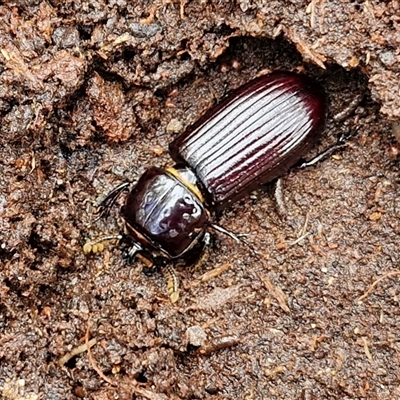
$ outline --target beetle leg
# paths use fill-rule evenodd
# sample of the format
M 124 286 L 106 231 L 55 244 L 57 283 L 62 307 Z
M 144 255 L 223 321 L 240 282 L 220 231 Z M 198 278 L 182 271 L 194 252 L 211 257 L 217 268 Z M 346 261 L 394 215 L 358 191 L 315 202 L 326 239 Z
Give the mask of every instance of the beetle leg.
M 134 261 L 132 260 L 138 255 L 136 254 L 143 250 L 143 248 L 139 243 L 135 242 L 129 250 L 127 254 L 127 257 L 130 262 Z
M 335 144 L 329 147 L 320 153 L 310 160 L 301 163 L 297 168 L 302 169 L 312 166 L 326 158 L 337 150 L 343 148 L 352 137 L 355 136 L 359 129 L 358 127 L 350 132 L 346 132 L 340 135 Z
M 179 297 L 179 279 L 174 269 L 171 265 L 167 264 L 166 266 L 167 288 L 170 300 L 172 303 L 176 303 L 178 301 Z
M 347 141 L 351 139 L 358 131 L 360 127 L 356 127 L 354 130 L 342 133 L 337 140 L 337 142 L 319 154 L 309 161 L 304 162 L 298 167 L 301 169 L 314 165 L 318 162 L 326 158 L 337 150 L 345 146 Z M 333 116 L 332 119 L 337 123 L 341 122 L 349 118 L 353 114 L 364 99 L 364 94 L 358 94 L 345 108 Z
M 312 166 L 316 164 L 322 160 L 326 158 L 337 150 L 343 147 L 345 143 L 341 143 L 339 139 L 338 142 L 323 151 L 310 160 L 309 161 L 305 161 L 298 166 L 299 169 L 304 169 L 308 167 Z
M 112 190 L 101 200 L 97 206 L 97 210 L 94 214 L 97 216 L 92 223 L 97 221 L 102 218 L 106 218 L 110 215 L 110 210 L 122 193 L 127 190 L 130 184 L 129 181 L 118 186 Z
M 359 105 L 360 105 L 364 98 L 364 94 L 359 94 L 354 97 L 354 98 L 346 107 L 339 112 L 335 114 L 332 118 L 335 122 L 341 122 L 349 118 L 356 110 Z
M 209 250 L 211 243 L 211 235 L 209 232 L 205 232 L 203 237 L 201 241 L 201 246 L 199 249 L 199 255 L 191 267 L 191 271 L 195 271 L 206 263 L 209 257 Z
M 337 142 L 310 160 L 302 162 L 297 168 L 302 169 L 314 165 L 320 161 L 326 158 L 337 150 L 345 146 L 348 140 L 355 136 L 359 129 L 357 126 L 354 130 L 342 133 L 337 140 Z M 364 94 L 359 94 L 341 111 L 336 114 L 331 118 L 338 123 L 343 121 L 348 118 L 353 114 L 364 98 Z
M 245 239 L 248 235 L 246 234 L 238 234 L 228 230 L 220 226 L 215 224 L 211 224 L 210 226 L 215 230 L 228 236 L 237 242 L 237 243 L 241 243 L 247 246 L 253 253 L 253 254 L 257 255 L 259 254 L 257 250 Z
M 203 237 L 202 240 L 203 247 L 202 250 L 204 250 L 210 246 L 211 244 L 211 236 L 209 232 L 205 232 Z
M 285 205 L 283 194 L 283 185 L 282 180 L 283 179 L 279 178 L 275 181 L 274 186 L 274 194 L 276 210 L 281 218 L 287 215 L 287 211 Z
M 98 253 L 102 251 L 107 243 L 116 243 L 122 240 L 123 239 L 123 235 L 119 234 L 115 235 L 108 235 L 102 236 L 94 240 L 89 241 L 84 244 L 83 248 L 83 252 L 87 255 L 91 253 Z
M 240 243 L 242 238 L 248 236 L 245 234 L 237 234 L 233 232 L 229 231 L 224 228 L 220 226 L 215 224 L 211 224 L 210 226 L 215 230 L 228 236 L 234 240 L 238 243 Z

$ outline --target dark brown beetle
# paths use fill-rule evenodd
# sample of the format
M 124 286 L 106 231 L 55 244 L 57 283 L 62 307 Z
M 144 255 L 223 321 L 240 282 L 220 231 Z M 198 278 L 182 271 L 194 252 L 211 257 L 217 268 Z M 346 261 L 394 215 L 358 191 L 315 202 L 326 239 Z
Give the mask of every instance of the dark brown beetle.
M 320 86 L 306 76 L 288 72 L 276 72 L 255 79 L 239 88 L 208 112 L 170 144 L 170 154 L 177 165 L 163 169 L 154 167 L 147 170 L 133 187 L 126 183 L 113 190 L 100 204 L 99 217 L 108 215 L 109 210 L 123 191 L 130 190 L 120 213 L 125 222 L 127 235 L 133 240 L 130 256 L 143 252 L 147 258 L 182 259 L 205 246 L 210 238 L 206 228 L 211 227 L 226 233 L 223 229 L 213 224 L 211 212 L 225 208 L 253 190 L 283 174 L 301 158 L 318 139 L 325 123 L 326 111 L 326 100 L 324 92 Z M 88 242 L 84 247 L 85 254 L 102 250 L 104 240 L 122 239 L 122 235 L 104 237 L 96 241 Z

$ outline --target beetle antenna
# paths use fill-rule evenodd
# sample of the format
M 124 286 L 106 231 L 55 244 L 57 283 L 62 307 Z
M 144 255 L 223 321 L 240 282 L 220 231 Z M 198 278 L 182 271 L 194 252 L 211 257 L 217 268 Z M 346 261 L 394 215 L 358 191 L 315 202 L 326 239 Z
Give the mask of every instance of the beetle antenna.
M 83 252 L 87 255 L 91 253 L 97 253 L 102 252 L 104 248 L 107 243 L 116 243 L 122 240 L 124 235 L 118 234 L 115 235 L 105 235 L 98 238 L 94 240 L 86 242 L 84 246 L 83 247 Z

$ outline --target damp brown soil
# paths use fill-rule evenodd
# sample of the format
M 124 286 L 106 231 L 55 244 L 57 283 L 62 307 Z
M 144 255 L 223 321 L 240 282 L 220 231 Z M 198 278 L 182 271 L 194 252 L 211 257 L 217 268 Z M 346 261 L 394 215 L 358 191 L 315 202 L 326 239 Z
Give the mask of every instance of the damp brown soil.
M 216 3 L 206 2 L 84 1 L 20 1 L 0 3 L 0 398 L 15 400 L 54 399 L 393 399 L 400 398 L 399 217 L 400 211 L 397 124 L 387 120 L 398 116 L 399 95 L 397 2 L 271 2 L 263 6 L 251 1 Z M 277 204 L 270 184 L 223 212 L 217 221 L 227 229 L 247 234 L 247 240 L 258 254 L 222 235 L 216 235 L 208 258 L 198 269 L 177 267 L 181 290 L 179 302 L 170 304 L 162 269 L 147 277 L 140 262 L 123 259 L 123 249 L 111 245 L 98 255 L 85 256 L 81 248 L 88 239 L 122 230 L 116 209 L 109 219 L 91 224 L 93 204 L 120 183 L 136 180 L 147 167 L 169 165 L 168 143 L 229 91 L 262 72 L 278 69 L 307 73 L 324 86 L 329 98 L 329 117 L 323 137 L 309 157 L 330 146 L 342 133 L 357 132 L 344 147 L 322 162 L 305 170 L 293 169 L 282 178 L 285 214 Z M 357 98 L 361 100 L 340 123 L 333 118 Z

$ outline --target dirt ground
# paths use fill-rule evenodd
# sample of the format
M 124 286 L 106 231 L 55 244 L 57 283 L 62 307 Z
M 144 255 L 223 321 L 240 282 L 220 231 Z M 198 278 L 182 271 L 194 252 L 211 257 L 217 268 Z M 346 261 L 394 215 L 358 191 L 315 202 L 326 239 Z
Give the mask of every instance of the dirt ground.
M 170 1 L 84 0 L 0 1 L 0 398 L 9 400 L 62 399 L 303 399 L 400 399 L 400 272 L 399 129 L 395 119 L 400 115 L 398 2 L 282 1 Z M 265 70 L 293 70 L 309 74 L 324 86 L 329 98 L 329 116 L 323 139 L 308 157 L 331 145 L 342 132 L 358 132 L 345 147 L 317 165 L 304 170 L 294 169 L 283 177 L 283 194 L 286 216 L 279 212 L 270 187 L 263 188 L 224 212 L 218 223 L 231 230 L 248 234 L 248 241 L 262 254 L 259 258 L 227 237 L 217 235 L 209 257 L 200 269 L 178 268 L 182 292 L 178 304 L 169 303 L 163 270 L 147 277 L 140 262 L 128 263 L 117 246 L 110 246 L 102 254 L 86 257 L 82 250 L 83 243 L 101 234 L 119 232 L 121 224 L 116 211 L 109 219 L 91 225 L 93 204 L 119 183 L 136 180 L 148 166 L 171 164 L 167 149 L 172 139 L 228 92 Z M 333 118 L 356 99 L 360 101 L 340 123 Z

